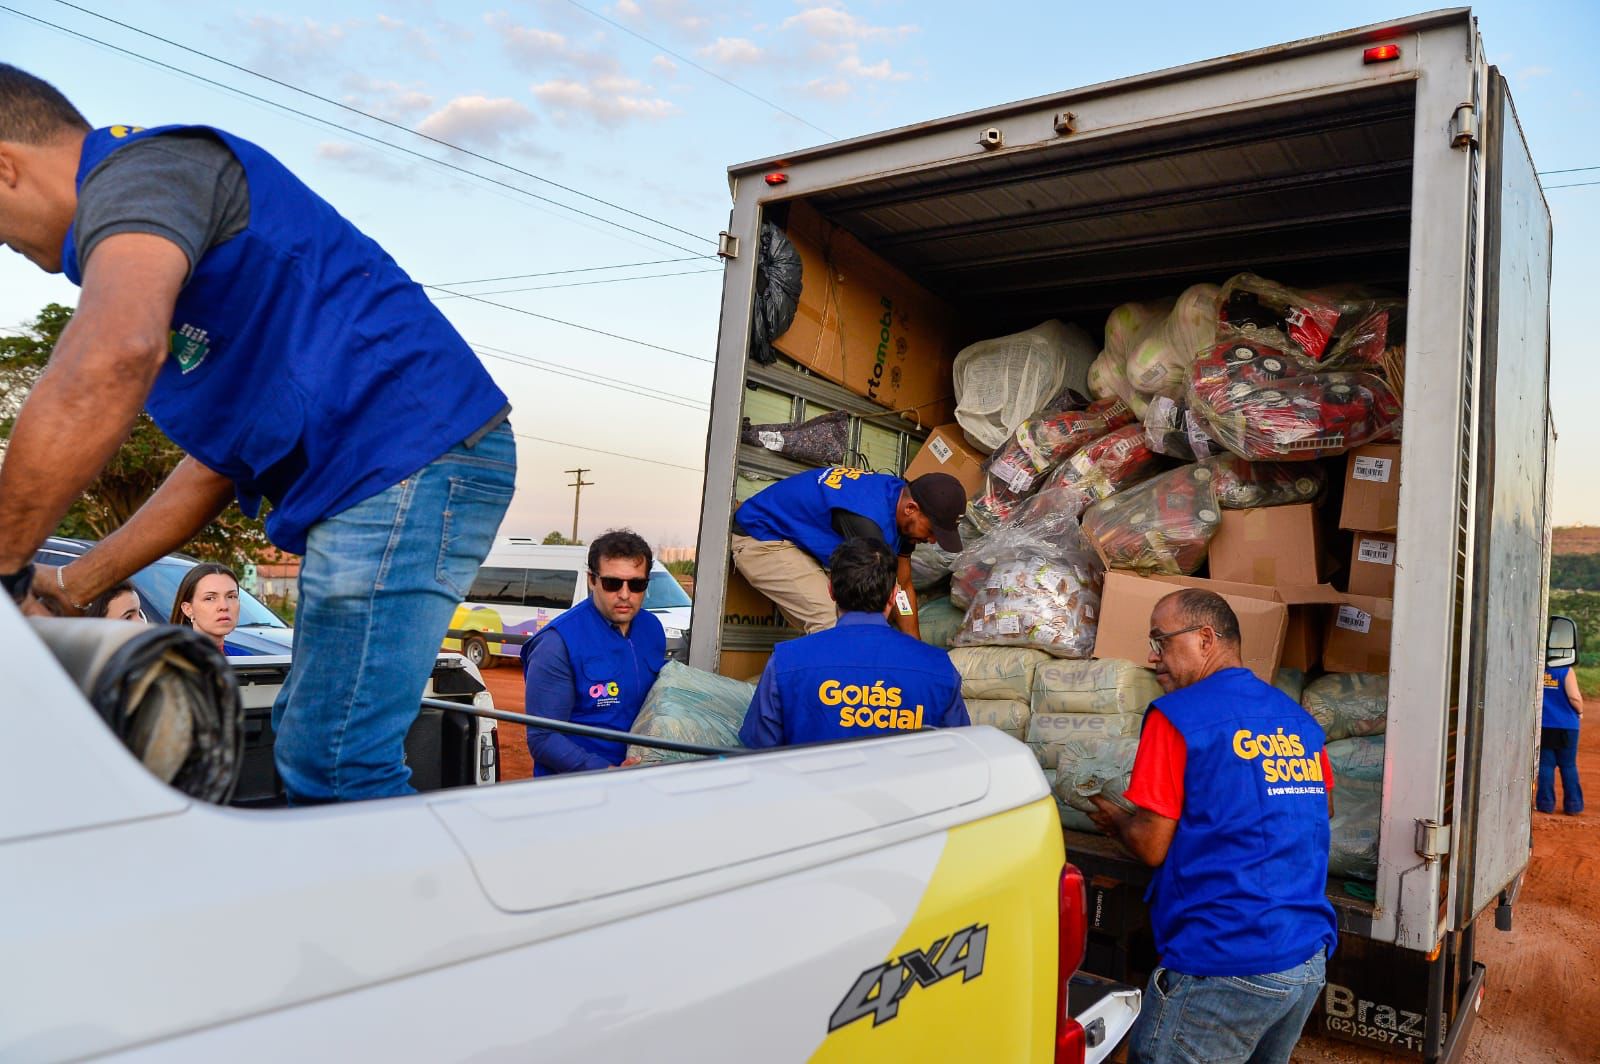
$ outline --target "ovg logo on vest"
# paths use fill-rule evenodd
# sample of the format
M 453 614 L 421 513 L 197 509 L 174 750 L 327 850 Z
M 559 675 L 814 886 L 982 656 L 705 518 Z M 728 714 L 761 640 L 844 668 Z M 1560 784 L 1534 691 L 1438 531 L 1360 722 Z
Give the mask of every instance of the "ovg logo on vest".
M 886 687 L 880 680 L 871 685 L 841 685 L 838 681 L 829 679 L 818 687 L 818 698 L 825 706 L 840 706 L 839 727 L 852 727 L 905 730 L 917 730 L 923 727 L 924 707 L 919 704 L 913 709 L 902 707 L 903 695 L 900 687 Z
M 613 681 L 593 684 L 588 691 L 589 698 L 594 699 L 597 707 L 602 707 L 618 704 L 620 689 L 618 682 Z

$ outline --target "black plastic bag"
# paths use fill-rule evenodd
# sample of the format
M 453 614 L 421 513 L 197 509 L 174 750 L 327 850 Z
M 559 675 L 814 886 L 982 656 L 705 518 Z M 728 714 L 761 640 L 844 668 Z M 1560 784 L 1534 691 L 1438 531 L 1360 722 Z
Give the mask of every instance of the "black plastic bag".
M 752 318 L 751 357 L 761 364 L 773 364 L 778 358 L 770 343 L 787 331 L 793 320 L 802 288 L 802 259 L 781 229 L 769 222 L 762 225 L 756 279 L 756 299 Z

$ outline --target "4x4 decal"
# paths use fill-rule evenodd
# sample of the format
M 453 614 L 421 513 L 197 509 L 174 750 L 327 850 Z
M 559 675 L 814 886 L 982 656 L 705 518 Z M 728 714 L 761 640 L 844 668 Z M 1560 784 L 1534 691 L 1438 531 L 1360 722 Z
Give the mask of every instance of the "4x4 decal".
M 900 957 L 863 971 L 830 1017 L 829 1032 L 872 1014 L 874 1027 L 896 1017 L 901 1001 L 915 985 L 931 986 L 959 972 L 964 983 L 982 974 L 988 925 L 974 925 L 935 941 L 927 950 L 911 950 Z

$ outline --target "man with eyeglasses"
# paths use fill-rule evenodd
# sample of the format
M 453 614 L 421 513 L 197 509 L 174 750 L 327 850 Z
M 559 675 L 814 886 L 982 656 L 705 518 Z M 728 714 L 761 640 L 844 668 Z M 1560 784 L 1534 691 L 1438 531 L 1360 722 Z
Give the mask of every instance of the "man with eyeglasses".
M 654 556 L 647 542 L 629 529 L 607 531 L 592 542 L 587 553 L 589 598 L 551 621 L 523 646 L 521 653 L 526 683 L 525 710 L 530 714 L 623 731 L 631 729 L 645 698 L 665 662 L 666 638 L 660 620 L 642 609 Z M 569 736 L 530 726 L 526 736 L 536 776 L 617 768 L 626 756 L 624 744 L 580 736 Z
M 1097 795 L 1095 822 L 1156 871 L 1148 900 L 1159 960 L 1128 1043 L 1132 1064 L 1220 1060 L 1286 1064 L 1325 980 L 1325 962 L 1338 940 L 1335 914 L 1325 894 L 1332 781 L 1321 727 L 1298 704 L 1242 666 L 1238 618 L 1221 595 L 1186 588 L 1162 598 L 1151 615 L 1150 660 L 1165 694 L 1148 707 L 1126 797 L 1138 809 L 1130 815 Z

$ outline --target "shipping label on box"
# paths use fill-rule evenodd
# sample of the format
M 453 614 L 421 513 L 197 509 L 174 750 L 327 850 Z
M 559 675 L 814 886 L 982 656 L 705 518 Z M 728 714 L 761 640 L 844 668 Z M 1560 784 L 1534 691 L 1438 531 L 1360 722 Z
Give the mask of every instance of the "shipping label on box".
M 1347 530 L 1383 533 L 1393 533 L 1397 527 L 1400 480 L 1400 446 L 1396 444 L 1373 444 L 1356 449 L 1348 455 L 1340 527 Z
M 1320 580 L 1322 551 L 1319 525 L 1315 506 L 1310 503 L 1274 507 L 1223 511 L 1220 525 L 1208 549 L 1209 572 L 1213 579 L 1264 586 L 1315 584 Z
M 1349 593 L 1379 597 L 1392 597 L 1395 588 L 1397 547 L 1395 537 L 1358 531 L 1354 539 L 1348 584 Z
M 1369 673 L 1384 674 L 1389 670 L 1393 604 L 1390 598 L 1350 594 L 1333 606 L 1323 653 L 1322 667 L 1328 672 Z
M 984 456 L 964 438 L 959 424 L 953 423 L 935 428 L 905 470 L 905 479 L 912 480 L 927 473 L 942 472 L 957 477 L 970 499 L 983 488 Z

